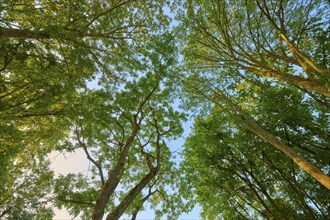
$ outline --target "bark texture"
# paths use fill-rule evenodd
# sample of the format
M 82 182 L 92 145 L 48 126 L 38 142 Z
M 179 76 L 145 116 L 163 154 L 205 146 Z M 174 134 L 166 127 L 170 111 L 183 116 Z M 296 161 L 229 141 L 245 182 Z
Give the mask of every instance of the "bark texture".
M 243 126 L 257 135 L 265 141 L 271 144 L 275 147 L 280 150 L 284 153 L 290 158 L 300 167 L 313 177 L 320 183 L 327 188 L 330 189 L 330 178 L 326 175 L 320 170 L 312 164 L 300 156 L 289 147 L 273 135 L 264 129 L 255 122 L 255 120 L 248 115 L 237 105 L 232 102 L 227 98 L 226 97 L 227 102 L 231 102 L 230 103 L 240 115 L 244 117 L 246 123 L 242 123 Z
M 136 125 L 131 135 L 128 139 L 125 145 L 117 163 L 113 169 L 109 171 L 107 180 L 106 180 L 104 185 L 101 190 L 100 194 L 96 202 L 93 212 L 92 216 L 92 220 L 101 220 L 103 217 L 105 208 L 111 196 L 114 192 L 118 185 L 120 181 L 120 177 L 124 167 L 127 155 L 132 144 L 134 139 L 136 136 L 140 128 Z

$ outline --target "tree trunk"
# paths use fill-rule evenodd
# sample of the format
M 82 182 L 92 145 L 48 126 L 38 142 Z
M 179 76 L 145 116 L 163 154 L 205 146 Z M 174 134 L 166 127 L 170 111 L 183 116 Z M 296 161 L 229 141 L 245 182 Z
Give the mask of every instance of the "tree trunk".
M 118 185 L 120 181 L 120 175 L 124 167 L 127 155 L 131 145 L 138 132 L 139 128 L 139 126 L 135 126 L 135 127 L 131 135 L 126 142 L 125 146 L 123 147 L 123 151 L 122 151 L 117 163 L 113 169 L 109 171 L 107 180 L 102 188 L 99 196 L 96 202 L 93 212 L 92 216 L 92 220 L 101 220 L 103 217 L 105 208 L 109 199 L 114 192 Z
M 116 207 L 114 211 L 109 214 L 106 219 L 109 220 L 116 220 L 120 218 L 129 206 L 139 194 L 147 185 L 151 180 L 151 179 L 157 175 L 159 168 L 160 167 L 156 167 L 156 168 L 152 170 L 135 186 L 126 196 L 120 204 Z
M 62 39 L 71 40 L 79 38 L 89 37 L 100 38 L 116 38 L 114 35 L 115 30 L 109 33 L 101 33 L 97 32 L 93 33 L 89 32 L 69 31 L 56 32 L 42 31 L 33 31 L 25 29 L 21 29 L 7 28 L 0 27 L 0 37 L 16 38 L 31 39 Z
M 63 33 L 52 33 L 45 31 L 34 31 L 23 29 L 6 28 L 0 27 L 0 37 L 18 38 L 35 39 L 72 39 L 85 36 L 85 34 L 81 33 L 75 33 L 71 32 Z
M 301 157 L 288 146 L 281 141 L 256 123 L 253 118 L 252 118 L 248 115 L 238 106 L 226 97 L 225 98 L 228 104 L 229 104 L 236 109 L 245 120 L 248 123 L 242 123 L 243 126 L 257 135 L 265 141 L 271 144 L 275 147 L 280 150 L 288 156 L 300 167 L 313 177 L 320 183 L 326 187 L 326 188 L 330 189 L 330 177 L 329 177 L 316 167 Z
M 104 185 L 102 188 L 100 195 L 97 200 L 94 208 L 92 216 L 92 220 L 100 220 L 102 219 L 104 214 L 104 210 L 109 199 L 117 187 L 119 183 L 120 179 L 120 172 L 122 169 L 124 165 L 124 163 L 121 164 L 123 165 L 117 165 L 115 169 L 114 169 L 109 172 L 109 176 Z
M 279 15 L 277 15 L 281 24 L 279 27 L 275 20 L 270 13 L 268 8 L 267 7 L 265 2 L 261 3 L 260 1 L 256 1 L 257 5 L 263 15 L 264 14 L 271 23 L 282 39 L 287 45 L 292 54 L 295 56 L 300 65 L 305 71 L 308 75 L 308 72 L 309 66 L 318 73 L 321 74 L 326 74 L 330 72 L 320 67 L 309 58 L 306 54 L 301 51 L 291 42 L 286 34 L 285 26 L 284 21 L 284 17 L 279 17 Z M 283 15 L 281 16 L 284 16 L 284 9 L 281 7 L 282 8 L 278 9 L 278 14 L 282 13 Z
M 157 192 L 157 190 L 152 192 L 151 190 L 154 184 L 153 183 L 150 187 L 149 185 L 149 193 L 141 200 L 141 204 L 137 205 L 134 210 L 132 216 L 131 220 L 136 220 L 137 215 L 140 210 L 143 206 L 144 202 L 148 200 L 153 194 Z
M 241 125 L 248 130 L 254 133 L 265 141 L 271 144 L 276 148 L 283 152 L 297 164 L 301 168 L 313 177 L 320 183 L 328 189 L 330 189 L 330 177 L 326 175 L 320 170 L 312 164 L 307 161 L 301 157 L 296 153 L 288 146 L 281 141 L 276 137 L 258 125 L 256 121 L 246 113 L 236 104 L 222 92 L 209 87 L 212 91 L 214 95 L 218 96 L 218 98 L 223 101 L 232 108 L 232 109 L 224 107 L 218 103 L 216 98 L 213 98 L 205 94 L 201 91 L 196 88 L 197 87 L 192 86 L 192 88 L 200 92 L 202 96 L 213 102 L 215 105 L 224 110 L 229 114 L 233 116 L 236 124 Z M 238 112 L 244 119 L 236 116 Z M 232 113 L 233 109 L 236 111 L 236 113 Z
M 324 83 L 314 79 L 308 79 L 298 76 L 291 75 L 284 72 L 280 72 L 272 69 L 263 69 L 261 66 L 261 69 L 243 66 L 241 65 L 240 67 L 245 70 L 250 71 L 255 74 L 259 76 L 268 77 L 273 77 L 279 80 L 281 80 L 291 84 L 298 87 L 305 89 L 309 91 L 313 91 L 319 94 L 323 95 L 327 97 L 330 97 L 330 90 L 326 87 Z

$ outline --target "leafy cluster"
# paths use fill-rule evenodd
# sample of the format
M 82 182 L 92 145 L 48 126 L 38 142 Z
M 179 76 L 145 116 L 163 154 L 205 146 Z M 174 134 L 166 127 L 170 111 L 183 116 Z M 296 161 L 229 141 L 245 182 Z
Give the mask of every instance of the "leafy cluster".
M 202 217 L 210 219 L 328 219 L 328 212 L 329 168 L 329 65 L 327 52 L 329 44 L 328 37 L 328 24 L 329 4 L 323 1 L 228 1 L 188 1 L 184 3 L 178 17 L 184 26 L 178 28 L 178 33 L 182 36 L 183 48 L 188 77 L 184 79 L 185 94 L 190 98 L 185 101 L 186 108 L 192 108 L 201 113 L 196 117 L 192 133 L 186 140 L 183 153 L 184 160 L 181 166 L 184 173 L 182 180 L 182 193 L 185 198 L 190 198 L 189 190 L 195 192 L 191 202 L 202 205 Z
M 201 218 L 210 219 L 329 219 L 330 160 L 329 109 L 330 85 L 329 58 L 329 2 L 324 0 L 307 1 L 255 0 L 251 1 L 211 0 L 164 1 L 160 0 L 83 0 L 79 1 L 57 0 L 25 1 L 2 1 L 0 8 L 0 219 L 50 219 L 54 217 L 54 208 L 65 209 L 74 217 L 85 219 L 117 219 L 127 216 L 134 220 L 142 210 L 153 210 L 157 218 L 175 219 L 197 204 L 202 207 Z M 56 176 L 50 168 L 49 152 L 73 152 L 83 150 L 91 167 L 84 173 L 72 173 Z M 179 165 L 174 159 L 172 141 L 181 137 L 187 112 L 193 113 L 194 125 L 183 147 Z M 180 101 L 185 112 L 176 107 Z

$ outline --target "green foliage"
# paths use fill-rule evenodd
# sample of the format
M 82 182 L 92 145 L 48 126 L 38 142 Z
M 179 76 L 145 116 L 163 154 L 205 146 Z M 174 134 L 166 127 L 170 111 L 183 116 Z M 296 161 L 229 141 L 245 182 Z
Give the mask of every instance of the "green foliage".
M 269 1 L 195 0 L 183 1 L 105 1 L 30 0 L 26 1 L 3 1 L 0 8 L 0 217 L 8 219 L 52 219 L 54 207 L 67 209 L 73 217 L 91 218 L 107 183 L 113 188 L 104 207 L 105 215 L 116 213 L 130 215 L 134 218 L 140 210 L 153 209 L 157 218 L 166 217 L 174 220 L 197 204 L 202 206 L 202 218 L 210 219 L 327 219 L 329 195 L 327 190 L 249 127 L 248 118 L 326 174 L 330 174 L 329 111 L 329 4 L 325 1 Z M 55 177 L 49 169 L 47 154 L 54 150 L 73 152 L 78 149 L 84 150 L 91 166 L 87 174 L 76 173 Z M 181 98 L 184 107 L 196 117 L 192 133 L 186 141 L 182 155 L 183 161 L 179 167 L 175 160 L 170 143 L 183 133 L 182 124 L 187 114 L 177 111 L 177 97 Z M 181 23 L 171 31 L 169 16 L 166 7 L 177 13 L 176 17 Z M 180 46 L 185 60 L 181 64 L 177 50 Z M 88 87 L 88 81 L 98 82 L 98 87 Z
M 324 1 L 315 1 L 311 2 L 301 1 L 251 1 L 211 1 L 186 1 L 178 14 L 178 18 L 183 23 L 177 29 L 183 43 L 183 51 L 188 66 L 195 68 L 216 68 L 220 70 L 237 69 L 255 74 L 260 77 L 273 78 L 329 97 L 329 71 L 326 63 L 327 57 L 326 53 L 329 43 L 327 39 L 328 31 L 329 4 Z
M 69 212 L 72 216 L 78 216 L 81 212 L 85 213 L 84 219 L 89 219 L 91 216 L 91 212 L 93 208 L 94 202 L 97 196 L 97 189 L 89 187 L 89 183 L 87 178 L 81 174 L 69 174 L 65 176 L 60 176 L 56 178 L 56 182 L 54 188 L 54 192 L 56 195 L 56 207 L 60 209 L 66 207 Z
M 326 219 L 328 214 L 326 210 L 327 190 L 300 169 L 288 158 L 245 128 L 242 115 L 238 114 L 231 103 L 223 96 L 217 96 L 220 92 L 231 98 L 232 102 L 239 106 L 262 126 L 302 156 L 324 171 L 325 175 L 329 175 L 329 146 L 328 128 L 329 120 L 328 109 L 307 94 L 294 87 L 284 85 L 278 86 L 272 81 L 259 80 L 250 74 L 234 75 L 229 71 L 226 77 L 220 78 L 217 70 L 208 70 L 191 76 L 185 80 L 187 98 L 185 107 L 200 109 L 207 105 L 207 111 L 202 112 L 195 120 L 193 131 L 186 141 L 183 154 L 184 158 L 181 168 L 184 173 L 182 180 L 181 193 L 186 199 L 190 198 L 192 190 L 196 195 L 192 200 L 201 205 L 203 209 L 202 216 L 207 219 L 230 219 L 232 215 L 238 218 L 258 219 L 283 218 L 282 213 L 286 213 L 285 219 Z
M 180 7 L 176 17 L 182 22 L 175 31 L 181 38 L 183 53 L 185 57 L 184 100 L 186 109 L 194 109 L 196 117 L 193 131 L 186 141 L 181 168 L 183 172 L 181 192 L 186 199 L 191 198 L 191 191 L 196 193 L 191 203 L 199 203 L 203 208 L 202 217 L 209 219 L 326 219 L 328 215 L 325 201 L 329 199 L 325 188 L 294 165 L 292 161 L 259 136 L 258 130 L 251 127 L 252 123 L 256 124 L 271 136 L 284 143 L 300 157 L 305 158 L 311 163 L 322 170 L 325 175 L 329 175 L 329 98 L 328 81 L 329 74 L 327 53 L 328 47 L 328 24 L 329 4 L 324 1 L 211 1 L 197 1 L 176 2 Z
M 88 158 L 93 164 L 91 172 L 83 179 L 78 175 L 71 174 L 65 177 L 61 177 L 57 180 L 55 193 L 58 200 L 57 207 L 65 207 L 74 215 L 90 216 L 93 208 L 93 204 L 102 192 L 102 186 L 108 181 L 118 177 L 108 176 L 110 171 L 116 169 L 118 163 L 124 163 L 119 175 L 119 184 L 116 190 L 111 196 L 105 208 L 106 213 L 112 213 L 129 193 L 151 170 L 151 166 L 160 166 L 158 173 L 148 184 L 146 188 L 140 192 L 138 196 L 129 201 L 130 205 L 125 213 L 132 214 L 137 210 L 143 210 L 147 202 L 154 209 L 160 209 L 158 215 L 178 216 L 179 208 L 183 203 L 173 194 L 163 189 L 175 185 L 178 171 L 175 167 L 167 142 L 179 137 L 183 130 L 181 124 L 185 118 L 185 114 L 178 112 L 171 105 L 177 84 L 170 79 L 175 73 L 172 67 L 175 63 L 176 53 L 172 39 L 172 34 L 166 33 L 152 37 L 145 49 L 140 48 L 139 53 L 142 65 L 139 63 L 132 65 L 130 71 L 139 73 L 114 87 L 102 81 L 99 89 L 81 91 L 77 99 L 71 103 L 72 130 L 71 141 L 58 145 L 58 149 L 70 151 L 74 149 L 81 148 L 85 151 Z M 146 201 L 143 199 L 151 193 Z M 84 180 L 82 185 L 76 185 Z M 127 155 L 123 158 L 125 153 L 127 148 Z M 85 209 L 83 204 L 87 204 Z
M 285 219 L 327 219 L 327 213 L 327 189 L 320 187 L 312 178 L 307 176 L 287 158 L 251 133 L 246 131 L 234 123 L 226 113 L 214 109 L 209 116 L 196 119 L 193 134 L 186 140 L 182 168 L 186 176 L 183 181 L 182 192 L 189 192 L 193 191 L 197 194 L 195 200 L 203 207 L 202 217 L 209 219 L 221 218 L 226 219 L 239 214 L 246 218 L 258 219 L 281 218 L 281 213 L 285 213 Z M 307 151 L 312 151 L 329 156 L 328 150 L 314 149 L 306 143 L 306 139 L 297 139 L 291 146 L 314 161 L 317 160 L 317 166 L 328 170 L 328 162 L 324 163 L 322 156 Z M 288 138 L 303 137 L 299 134 L 295 133 L 288 134 L 283 131 L 277 131 Z M 267 121 L 277 122 L 276 113 L 274 117 L 267 115 Z M 289 121 L 285 126 L 291 126 Z M 190 194 L 184 194 L 188 199 Z M 280 130 L 278 125 L 276 130 Z
M 38 153 L 31 151 L 31 148 L 27 148 L 16 155 L 13 165 L 12 163 L 8 164 L 6 168 L 10 175 L 3 177 L 7 177 L 1 185 L 0 208 L 1 217 L 6 217 L 6 219 L 51 219 L 54 213 L 52 209 L 49 205 L 50 197 L 49 193 L 52 188 L 53 174 L 54 173 L 47 168 L 48 163 L 45 157 L 46 153 L 43 153 L 41 157 Z M 32 150 L 36 151 L 36 147 Z
M 107 113 L 100 111 L 94 114 L 87 105 L 80 105 L 79 101 L 86 99 L 93 107 L 112 98 L 112 88 L 119 88 L 127 82 L 128 87 L 133 87 L 115 98 L 128 111 L 132 110 L 133 104 L 130 93 L 140 90 L 135 83 L 125 79 L 131 77 L 137 77 L 148 68 L 139 58 L 147 54 L 163 52 L 163 57 L 151 56 L 152 65 L 158 68 L 148 70 L 152 72 L 160 72 L 158 77 L 162 77 L 161 71 L 165 71 L 175 60 L 161 47 L 157 47 L 162 39 L 152 35 L 162 31 L 169 21 L 168 17 L 163 14 L 164 1 L 91 1 L 81 1 L 77 2 L 65 1 L 27 1 L 23 3 L 16 1 L 5 1 L 0 7 L 1 16 L 0 21 L 0 30 L 1 34 L 0 47 L 0 147 L 1 182 L 0 201 L 7 201 L 1 204 L 1 215 L 10 218 L 35 218 L 36 208 L 22 205 L 18 200 L 28 202 L 29 185 L 22 185 L 17 198 L 13 196 L 8 196 L 17 186 L 16 182 L 38 167 L 48 166 L 45 157 L 51 151 L 57 149 L 72 151 L 76 147 L 66 137 L 72 136 L 70 130 L 73 122 L 84 109 L 88 108 L 89 115 L 85 115 L 87 127 L 84 131 L 84 135 L 91 137 L 98 132 L 98 139 L 105 138 L 106 134 L 102 134 L 101 127 L 92 127 L 96 116 L 106 118 Z M 86 93 L 86 80 L 98 79 L 107 91 L 91 92 Z M 71 206 L 73 215 L 79 211 L 79 206 Z M 149 50 L 143 49 L 149 42 L 155 42 L 153 48 L 148 44 Z M 42 199 L 43 194 L 38 194 L 32 199 Z M 143 83 L 138 86 L 145 86 L 149 79 L 145 78 Z M 33 155 L 29 158 L 25 157 L 26 151 Z M 17 209 L 21 210 L 8 213 L 8 209 Z M 168 47 L 169 53 L 174 53 L 173 47 Z M 31 165 L 37 158 L 41 158 L 37 164 Z M 171 39 L 169 34 L 165 42 L 170 43 Z M 104 96 L 98 100 L 92 100 L 99 95 Z M 117 82 L 123 82 L 119 87 L 115 86 Z M 44 178 L 40 172 L 33 173 Z M 44 193 L 52 191 L 48 189 L 41 192 Z M 159 70 L 160 67 L 167 67 L 163 70 Z M 144 93 L 150 88 L 145 88 Z M 176 132 L 180 132 L 179 127 Z

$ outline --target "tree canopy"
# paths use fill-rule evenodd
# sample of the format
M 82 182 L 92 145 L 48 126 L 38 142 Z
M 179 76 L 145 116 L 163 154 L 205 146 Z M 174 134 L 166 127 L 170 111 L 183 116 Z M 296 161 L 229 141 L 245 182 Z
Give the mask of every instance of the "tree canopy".
M 128 216 L 133 220 L 137 219 L 141 210 L 152 210 L 157 218 L 176 219 L 196 205 L 202 206 L 201 217 L 207 219 L 327 219 L 330 215 L 329 197 L 330 183 L 330 135 L 329 131 L 330 87 L 329 52 L 330 46 L 329 1 L 257 0 L 250 1 L 212 0 L 165 1 L 161 0 L 57 1 L 3 1 L 0 8 L 0 219 L 53 219 L 55 208 L 66 209 L 73 218 L 92 219 L 118 219 Z M 53 151 L 74 152 L 79 149 L 83 151 L 91 166 L 89 172 L 54 175 L 48 155 Z M 194 123 L 182 146 L 173 147 L 173 140 L 183 139 L 184 123 L 189 118 Z M 180 153 L 179 162 L 173 158 L 178 149 Z
M 200 61 L 207 67 L 229 68 L 231 67 L 250 72 L 258 76 L 271 77 L 314 92 L 329 97 L 328 44 L 328 36 L 329 26 L 328 22 L 329 14 L 329 4 L 325 1 L 263 1 L 259 0 L 253 1 L 187 1 L 182 19 L 185 24 L 185 29 L 189 29 L 185 52 Z

